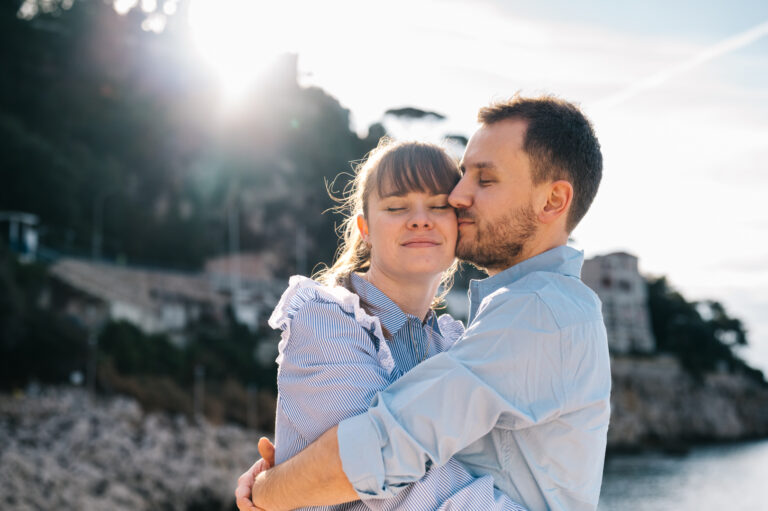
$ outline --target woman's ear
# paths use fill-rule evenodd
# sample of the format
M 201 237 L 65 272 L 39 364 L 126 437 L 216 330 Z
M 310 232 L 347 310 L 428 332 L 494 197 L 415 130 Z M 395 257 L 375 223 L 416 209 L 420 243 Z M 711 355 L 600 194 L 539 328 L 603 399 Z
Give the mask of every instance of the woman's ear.
M 357 215 L 357 226 L 361 236 L 364 242 L 368 243 L 368 225 L 366 220 L 362 214 Z

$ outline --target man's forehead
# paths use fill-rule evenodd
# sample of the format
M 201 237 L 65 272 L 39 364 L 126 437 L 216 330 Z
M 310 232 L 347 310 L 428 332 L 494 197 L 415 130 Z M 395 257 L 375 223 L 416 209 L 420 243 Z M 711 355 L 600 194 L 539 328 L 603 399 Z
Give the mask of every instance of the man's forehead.
M 527 123 L 521 120 L 511 119 L 497 122 L 490 125 L 483 125 L 471 136 L 460 164 L 465 168 L 492 169 L 498 167 L 500 161 L 516 156 L 522 149 Z
M 491 140 L 476 132 L 470 140 L 460 163 L 462 167 L 467 168 L 469 167 L 486 169 L 495 168 L 496 164 L 494 163 L 498 158 L 497 153 L 501 148 Z

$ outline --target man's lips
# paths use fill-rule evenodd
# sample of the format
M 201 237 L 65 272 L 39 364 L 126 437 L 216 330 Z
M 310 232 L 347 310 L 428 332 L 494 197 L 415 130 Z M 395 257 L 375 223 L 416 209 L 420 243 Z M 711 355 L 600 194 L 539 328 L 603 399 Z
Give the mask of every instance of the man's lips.
M 467 218 L 459 218 L 458 221 L 458 226 L 460 227 L 475 224 L 474 220 Z

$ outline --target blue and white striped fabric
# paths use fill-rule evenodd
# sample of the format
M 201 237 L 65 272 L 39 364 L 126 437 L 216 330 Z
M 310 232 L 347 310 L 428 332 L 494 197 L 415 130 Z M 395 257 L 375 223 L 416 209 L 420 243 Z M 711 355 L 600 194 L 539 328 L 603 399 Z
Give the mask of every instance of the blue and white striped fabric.
M 355 294 L 341 287 L 327 287 L 304 277 L 294 276 L 270 319 L 271 327 L 282 330 L 282 339 L 279 345 L 278 400 L 276 419 L 276 463 L 280 463 L 295 455 L 329 428 L 343 420 L 366 411 L 374 395 L 424 359 L 447 349 L 463 333 L 463 325 L 446 315 L 437 318 L 431 313 L 424 324 L 414 316 L 403 313 L 387 296 L 365 280 L 353 274 L 350 281 Z M 443 466 L 430 468 L 422 480 L 412 484 L 392 499 L 369 499 L 336 506 L 306 508 L 317 510 L 506 510 L 519 511 L 523 509 L 495 488 L 491 476 L 475 478 L 457 461 L 451 460 Z M 368 306 L 369 315 L 360 305 L 361 295 Z M 383 331 L 390 332 L 391 339 L 385 340 Z

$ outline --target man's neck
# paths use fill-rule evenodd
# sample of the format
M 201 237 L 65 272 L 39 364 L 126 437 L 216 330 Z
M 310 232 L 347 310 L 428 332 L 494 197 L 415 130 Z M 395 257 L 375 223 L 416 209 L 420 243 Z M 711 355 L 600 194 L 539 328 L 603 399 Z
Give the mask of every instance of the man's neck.
M 509 268 L 559 246 L 567 245 L 568 237 L 568 233 L 563 233 L 562 235 L 545 237 L 540 237 L 525 244 L 520 254 L 516 257 L 509 260 L 506 266 L 497 268 L 489 268 L 485 270 L 490 278 Z

